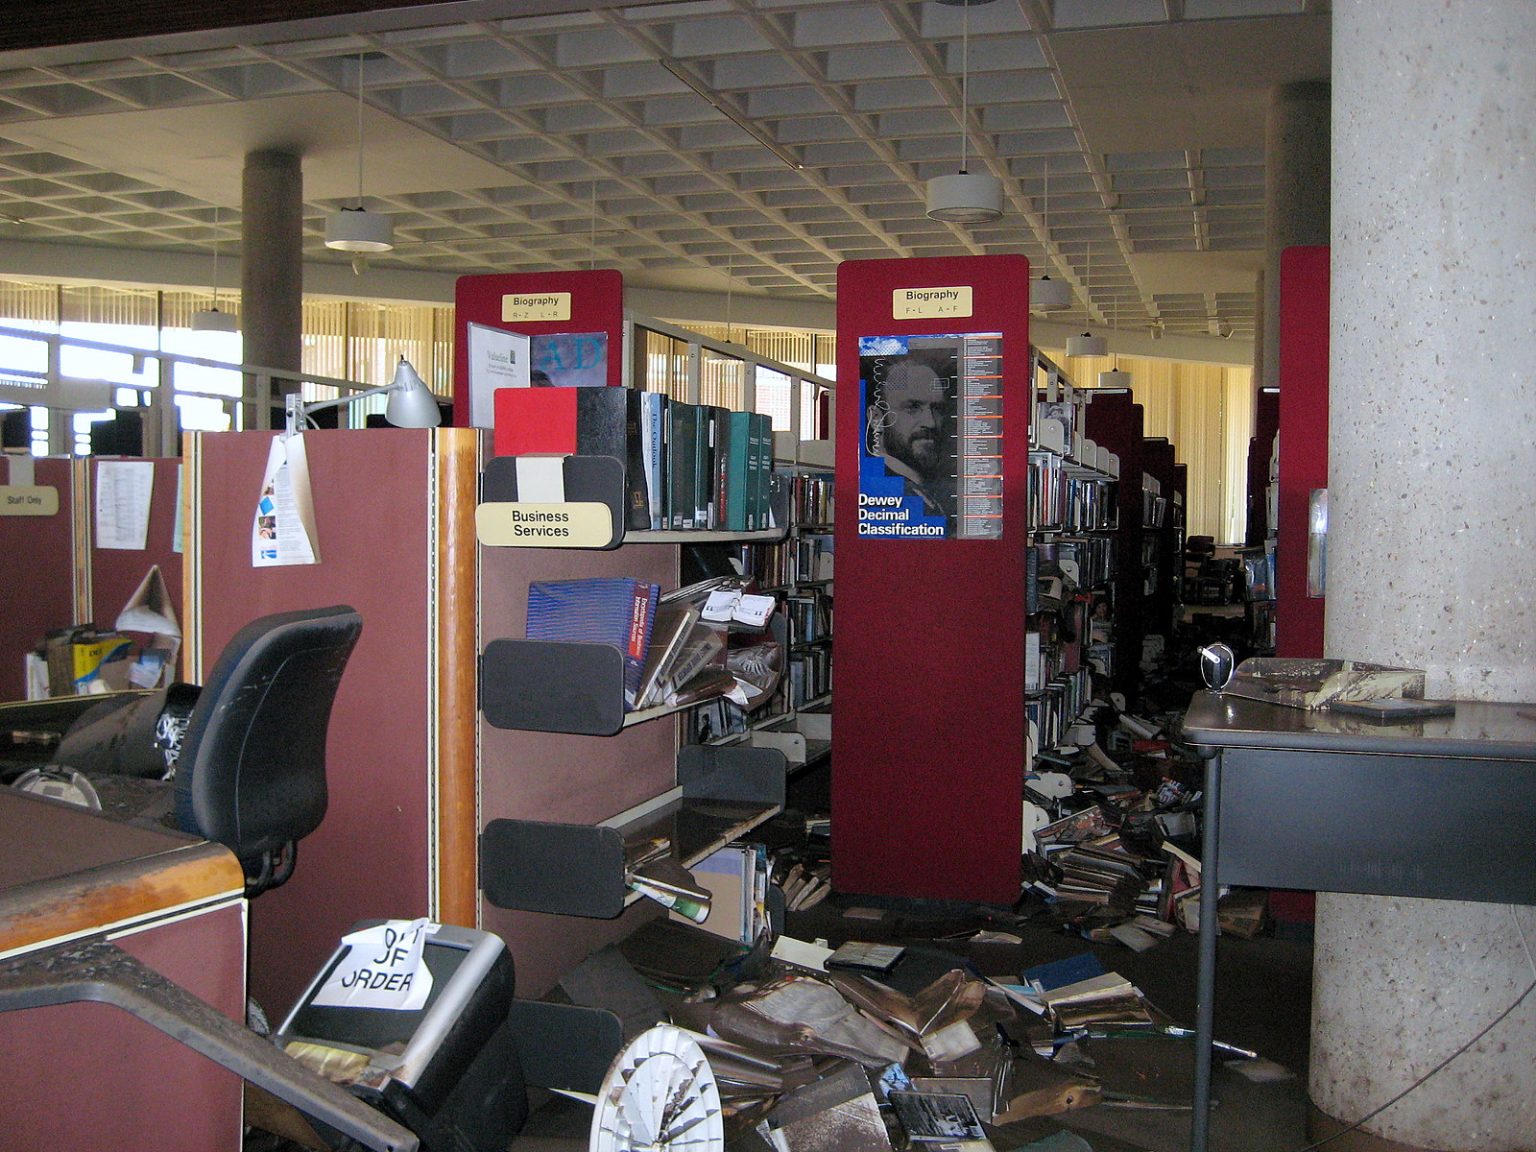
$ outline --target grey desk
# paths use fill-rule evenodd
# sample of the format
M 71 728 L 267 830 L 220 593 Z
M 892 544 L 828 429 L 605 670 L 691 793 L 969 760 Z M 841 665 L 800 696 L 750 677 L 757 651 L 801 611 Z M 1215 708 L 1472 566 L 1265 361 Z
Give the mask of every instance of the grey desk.
M 1194 1108 L 1190 1148 L 1205 1152 L 1208 1137 L 1218 886 L 1224 884 L 1536 905 L 1536 705 L 1458 702 L 1454 716 L 1386 726 L 1339 714 L 1286 708 L 1211 692 L 1195 694 L 1184 718 L 1184 739 L 1206 760 Z

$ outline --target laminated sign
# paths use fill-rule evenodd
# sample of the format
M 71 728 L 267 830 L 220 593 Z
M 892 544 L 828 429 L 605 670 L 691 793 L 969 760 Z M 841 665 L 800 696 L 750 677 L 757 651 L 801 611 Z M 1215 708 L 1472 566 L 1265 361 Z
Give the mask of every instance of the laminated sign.
M 436 927 L 428 919 L 423 918 L 412 921 L 393 920 L 344 936 L 343 943 L 351 946 L 329 975 L 312 1002 L 321 1006 L 413 1011 L 423 1008 L 432 990 L 432 975 L 422 961 L 425 938 Z

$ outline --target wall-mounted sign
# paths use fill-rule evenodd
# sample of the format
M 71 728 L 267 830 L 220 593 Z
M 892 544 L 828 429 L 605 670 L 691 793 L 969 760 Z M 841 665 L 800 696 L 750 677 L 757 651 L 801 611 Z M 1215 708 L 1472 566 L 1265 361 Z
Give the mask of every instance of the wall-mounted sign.
M 477 505 L 475 515 L 477 538 L 481 544 L 490 547 L 556 547 L 601 549 L 611 545 L 614 538 L 614 516 L 610 506 L 597 502 L 527 503 L 518 502 L 488 502 Z
M 893 319 L 960 318 L 969 317 L 973 314 L 972 287 L 968 285 L 959 286 L 898 288 L 893 291 L 892 311 Z
M 501 320 L 506 323 L 525 322 L 554 322 L 570 320 L 572 313 L 572 294 L 568 292 L 544 292 L 540 293 L 507 294 L 502 296 L 501 311 Z
M 15 485 L 2 485 L 0 489 L 0 516 L 55 516 L 59 510 L 58 490 L 51 486 Z

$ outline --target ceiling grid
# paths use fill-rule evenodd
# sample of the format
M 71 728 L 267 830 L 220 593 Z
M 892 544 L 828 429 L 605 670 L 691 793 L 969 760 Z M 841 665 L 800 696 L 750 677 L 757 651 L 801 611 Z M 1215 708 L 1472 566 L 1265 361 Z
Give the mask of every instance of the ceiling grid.
M 968 100 L 962 96 L 962 6 L 937 0 L 689 0 L 525 5 L 481 0 L 474 22 L 450 22 L 443 4 L 261 26 L 0 53 L 0 239 L 194 253 L 239 252 L 241 171 L 249 151 L 281 147 L 302 156 L 306 261 L 345 263 L 322 245 L 325 214 L 356 203 L 358 56 L 363 55 L 365 202 L 395 218 L 396 247 L 370 264 L 461 273 L 613 266 L 640 286 L 829 300 L 843 259 L 1019 252 L 1074 290 L 1074 305 L 1055 319 L 1193 336 L 1252 335 L 1264 235 L 1264 108 L 1274 85 L 1328 76 L 1327 0 L 994 0 L 969 6 Z M 968 163 L 1003 180 L 1007 212 L 997 222 L 965 227 L 925 216 L 925 182 L 958 169 L 962 106 Z

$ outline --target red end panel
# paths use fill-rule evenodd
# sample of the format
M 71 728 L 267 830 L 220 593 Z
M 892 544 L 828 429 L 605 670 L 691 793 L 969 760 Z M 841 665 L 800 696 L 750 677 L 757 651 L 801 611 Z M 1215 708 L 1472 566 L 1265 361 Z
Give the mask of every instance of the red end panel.
M 587 271 L 463 276 L 456 281 L 455 308 L 455 342 L 454 425 L 469 425 L 468 352 L 468 322 L 535 336 L 601 332 L 607 335 L 607 369 L 609 386 L 619 386 L 622 376 L 623 274 L 611 268 Z M 503 322 L 503 297 L 570 293 L 570 318 L 546 322 Z
M 1283 657 L 1323 657 L 1324 600 L 1308 597 L 1306 583 L 1309 504 L 1312 489 L 1327 488 L 1329 344 L 1329 248 L 1325 246 L 1290 247 L 1281 253 L 1279 347 L 1280 403 L 1280 483 L 1276 565 L 1276 655 Z
M 1087 436 L 1118 456 L 1120 468 L 1117 495 L 1118 530 L 1116 540 L 1114 655 L 1112 681 L 1115 689 L 1134 699 L 1138 689 L 1142 639 L 1146 631 L 1145 609 L 1140 561 L 1144 531 L 1142 485 L 1147 443 L 1144 437 L 1144 407 L 1133 402 L 1131 393 L 1095 393 L 1086 410 Z
M 901 897 L 1013 902 L 1020 885 L 1022 775 L 1025 755 L 1024 667 L 1029 359 L 1027 259 L 1014 256 L 845 262 L 839 267 L 836 510 L 838 561 L 837 698 L 838 748 L 832 782 L 834 883 L 839 891 Z M 1003 502 L 1001 539 L 860 537 L 860 451 L 867 429 L 860 376 L 860 338 L 1001 332 Z M 968 315 L 896 319 L 893 296 L 898 290 L 969 286 L 972 301 Z

